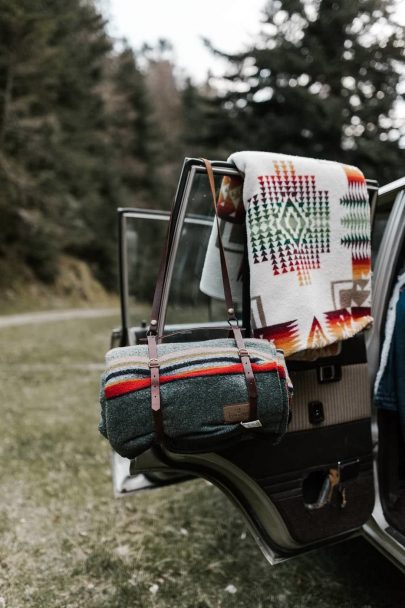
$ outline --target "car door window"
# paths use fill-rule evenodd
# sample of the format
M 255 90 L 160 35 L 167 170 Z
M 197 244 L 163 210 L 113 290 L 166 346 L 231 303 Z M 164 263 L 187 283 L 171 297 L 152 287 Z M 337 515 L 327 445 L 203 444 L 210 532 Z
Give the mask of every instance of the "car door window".
M 172 271 L 166 314 L 166 323 L 170 325 L 182 323 L 197 323 L 201 324 L 224 321 L 226 318 L 224 301 L 221 297 L 217 298 L 211 297 L 202 291 L 200 285 L 209 242 L 215 218 L 207 174 L 192 170 L 188 186 L 185 191 L 183 203 L 184 220 L 179 235 L 177 249 Z M 224 172 L 215 175 L 216 187 L 219 191 L 224 174 Z M 219 253 L 217 267 L 220 268 Z
M 134 209 L 132 210 L 125 210 L 121 217 L 120 262 L 120 274 L 123 309 L 123 326 L 126 328 L 138 325 L 149 320 L 151 303 L 153 297 L 160 260 L 162 248 L 164 242 L 170 215 L 167 211 L 151 211 Z

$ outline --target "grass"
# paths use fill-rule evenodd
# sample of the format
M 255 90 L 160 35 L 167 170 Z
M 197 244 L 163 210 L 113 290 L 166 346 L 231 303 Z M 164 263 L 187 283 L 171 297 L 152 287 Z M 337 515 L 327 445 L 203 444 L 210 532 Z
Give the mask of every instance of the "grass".
M 63 321 L 39 326 L 14 327 L 0 330 L 1 441 L 0 447 L 0 606 L 7 608 L 215 608 L 219 607 L 288 608 L 397 608 L 405 603 L 404 577 L 361 539 L 315 552 L 271 569 L 249 535 L 237 511 L 218 490 L 201 479 L 144 493 L 125 499 L 115 500 L 112 495 L 108 445 L 98 434 L 98 374 L 93 365 L 101 362 L 108 347 L 110 329 L 118 323 L 116 318 Z

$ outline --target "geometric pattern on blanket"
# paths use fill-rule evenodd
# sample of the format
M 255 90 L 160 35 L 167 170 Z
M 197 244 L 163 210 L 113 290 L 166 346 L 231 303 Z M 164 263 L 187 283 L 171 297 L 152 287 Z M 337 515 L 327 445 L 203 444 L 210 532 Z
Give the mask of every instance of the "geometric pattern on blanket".
M 329 191 L 317 189 L 315 175 L 297 175 L 292 161 L 274 161 L 274 174 L 258 176 L 260 187 L 258 193 L 248 200 L 248 215 L 250 242 L 254 264 L 271 261 L 273 276 L 293 271 L 297 273 L 299 285 L 311 284 L 310 270 L 320 269 L 320 254 L 330 253 Z
M 221 217 L 221 231 L 228 232 L 242 217 L 241 202 L 246 210 L 246 228 L 250 274 L 251 324 L 255 337 L 271 340 L 288 356 L 295 354 L 312 359 L 325 348 L 329 353 L 332 346 L 368 327 L 372 323 L 371 310 L 370 209 L 366 182 L 362 173 L 356 168 L 339 163 L 263 152 L 236 152 L 229 158 L 237 167 L 243 180 L 243 194 L 237 179 L 224 178 L 218 201 L 218 213 Z M 223 298 L 215 231 L 214 226 L 207 251 L 200 287 L 203 292 L 215 298 Z M 243 247 L 241 233 L 232 237 L 232 247 L 227 255 L 233 291 L 241 301 L 240 274 Z M 236 242 L 239 238 L 239 251 Z
M 322 256 L 330 253 L 330 224 L 329 191 L 317 188 L 315 175 L 298 175 L 292 160 L 282 161 L 273 161 L 274 173 L 258 176 L 259 190 L 247 200 L 248 206 L 247 214 L 252 260 L 254 264 L 270 263 L 273 276 L 295 272 L 300 286 L 311 285 L 311 270 L 319 270 L 322 266 Z M 300 337 L 299 324 L 296 318 L 282 323 L 258 327 L 254 335 L 274 342 L 287 355 L 303 349 L 323 349 L 332 341 L 338 341 L 349 338 L 367 325 L 366 319 L 371 320 L 369 303 L 371 274 L 369 200 L 364 175 L 354 167 L 342 165 L 347 179 L 347 190 L 338 202 L 345 211 L 340 221 L 345 232 L 341 239 L 341 245 L 350 250 L 352 262 L 352 276 L 345 280 L 331 281 L 331 290 L 336 308 L 313 317 L 309 332 L 304 343 Z M 254 296 L 255 304 L 263 310 L 261 296 Z
M 342 225 L 347 229 L 347 232 L 341 240 L 342 245 L 350 249 L 352 253 L 352 260 L 353 280 L 360 289 L 365 286 L 368 282 L 370 271 L 370 247 L 371 243 L 370 238 L 369 221 L 369 203 L 367 189 L 362 174 L 353 167 L 343 166 L 347 177 L 348 185 L 347 193 L 340 200 L 340 205 L 347 209 L 347 213 L 341 220 Z M 366 293 L 363 301 L 367 299 L 369 292 Z

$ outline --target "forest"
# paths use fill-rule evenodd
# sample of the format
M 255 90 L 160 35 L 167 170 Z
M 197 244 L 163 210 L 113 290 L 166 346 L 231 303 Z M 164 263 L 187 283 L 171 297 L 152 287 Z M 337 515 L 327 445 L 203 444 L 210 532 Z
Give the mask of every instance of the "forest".
M 185 155 L 224 159 L 235 150 L 258 149 L 337 160 L 358 165 L 369 178 L 377 179 L 381 185 L 404 175 L 405 128 L 403 122 L 405 29 L 395 18 L 395 0 L 277 0 L 263 1 L 261 32 L 251 47 L 229 56 L 205 40 L 212 53 L 225 59 L 222 78 L 207 77 L 207 83 L 198 86 L 188 77 L 178 79 L 170 41 L 162 40 L 154 47 L 131 48 L 128 43 L 111 39 L 101 7 L 91 0 L 0 0 L 0 285 L 4 290 L 11 273 L 17 274 L 28 268 L 37 281 L 51 285 L 57 278 L 60 256 L 68 255 L 85 262 L 107 291 L 116 291 L 116 208 L 122 206 L 170 208 L 181 164 Z

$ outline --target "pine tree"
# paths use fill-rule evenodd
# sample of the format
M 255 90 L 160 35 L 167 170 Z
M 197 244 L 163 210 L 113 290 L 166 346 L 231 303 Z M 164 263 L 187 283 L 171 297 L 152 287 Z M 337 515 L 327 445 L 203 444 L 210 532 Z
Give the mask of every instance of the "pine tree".
M 226 158 L 227 154 L 226 142 L 218 137 L 218 132 L 226 132 L 227 128 L 230 133 L 232 128 L 232 120 L 227 111 L 218 104 L 217 91 L 209 85 L 210 78 L 208 75 L 207 82 L 202 86 L 196 86 L 188 77 L 181 90 L 182 110 L 182 123 L 179 135 L 182 143 L 183 156 L 196 157 L 202 157 L 222 159 Z
M 138 66 L 134 52 L 129 46 L 125 45 L 121 52 L 112 56 L 109 62 L 109 72 L 104 85 L 110 89 L 105 98 L 110 118 L 109 134 L 111 139 L 115 144 L 115 155 L 121 167 L 122 176 L 126 191 L 127 204 L 140 206 L 151 205 L 156 191 L 155 159 L 158 146 L 158 132 L 152 116 L 153 108 L 147 89 L 146 78 Z M 134 192 L 136 192 L 136 201 L 134 201 Z
M 224 130 L 218 135 L 228 144 L 229 150 L 242 149 L 259 149 L 338 160 L 359 165 L 367 176 L 385 183 L 403 174 L 403 151 L 399 146 L 400 139 L 404 134 L 399 123 L 395 118 L 395 106 L 399 99 L 398 88 L 405 43 L 405 28 L 396 23 L 394 15 L 395 0 L 343 0 L 339 3 L 334 0 L 270 0 L 265 7 L 262 32 L 254 47 L 238 54 L 218 53 L 228 59 L 230 68 L 225 78 L 228 90 L 219 100 L 220 107 L 226 109 L 233 122 L 232 131 Z
M 0 181 L 0 212 L 2 228 L 0 235 L 0 258 L 13 257 L 31 267 L 41 280 L 52 281 L 56 277 L 58 256 L 65 252 L 81 257 L 90 263 L 94 271 L 107 287 L 116 289 L 116 207 L 135 205 L 134 191 L 138 196 L 138 204 L 148 205 L 154 202 L 153 149 L 156 144 L 144 79 L 137 66 L 132 51 L 126 47 L 119 53 L 115 52 L 105 29 L 104 19 L 90 0 L 0 0 Z
M 181 143 L 181 134 L 183 122 L 182 104 L 180 88 L 176 72 L 176 67 L 173 55 L 173 47 L 169 41 L 162 38 L 155 47 L 145 47 L 143 51 L 143 59 L 146 65 L 144 72 L 147 89 L 152 109 L 152 119 L 154 123 L 159 143 L 155 150 L 155 160 L 157 176 L 157 184 L 159 192 L 157 197 L 161 208 L 169 209 L 175 193 L 184 155 Z
M 4 253 L 11 249 L 33 268 L 42 280 L 53 280 L 57 270 L 56 265 L 58 253 L 75 241 L 77 234 L 87 235 L 91 229 L 86 223 L 85 209 L 96 203 L 100 196 L 98 174 L 103 174 L 99 164 L 105 149 L 102 134 L 105 122 L 102 100 L 97 88 L 101 80 L 103 59 L 112 47 L 104 29 L 104 22 L 91 3 L 74 0 L 26 0 L 7 2 L 0 0 L 0 144 L 1 148 L 0 169 L 3 185 L 0 204 L 1 217 L 9 219 L 10 232 L 1 235 L 0 251 Z

